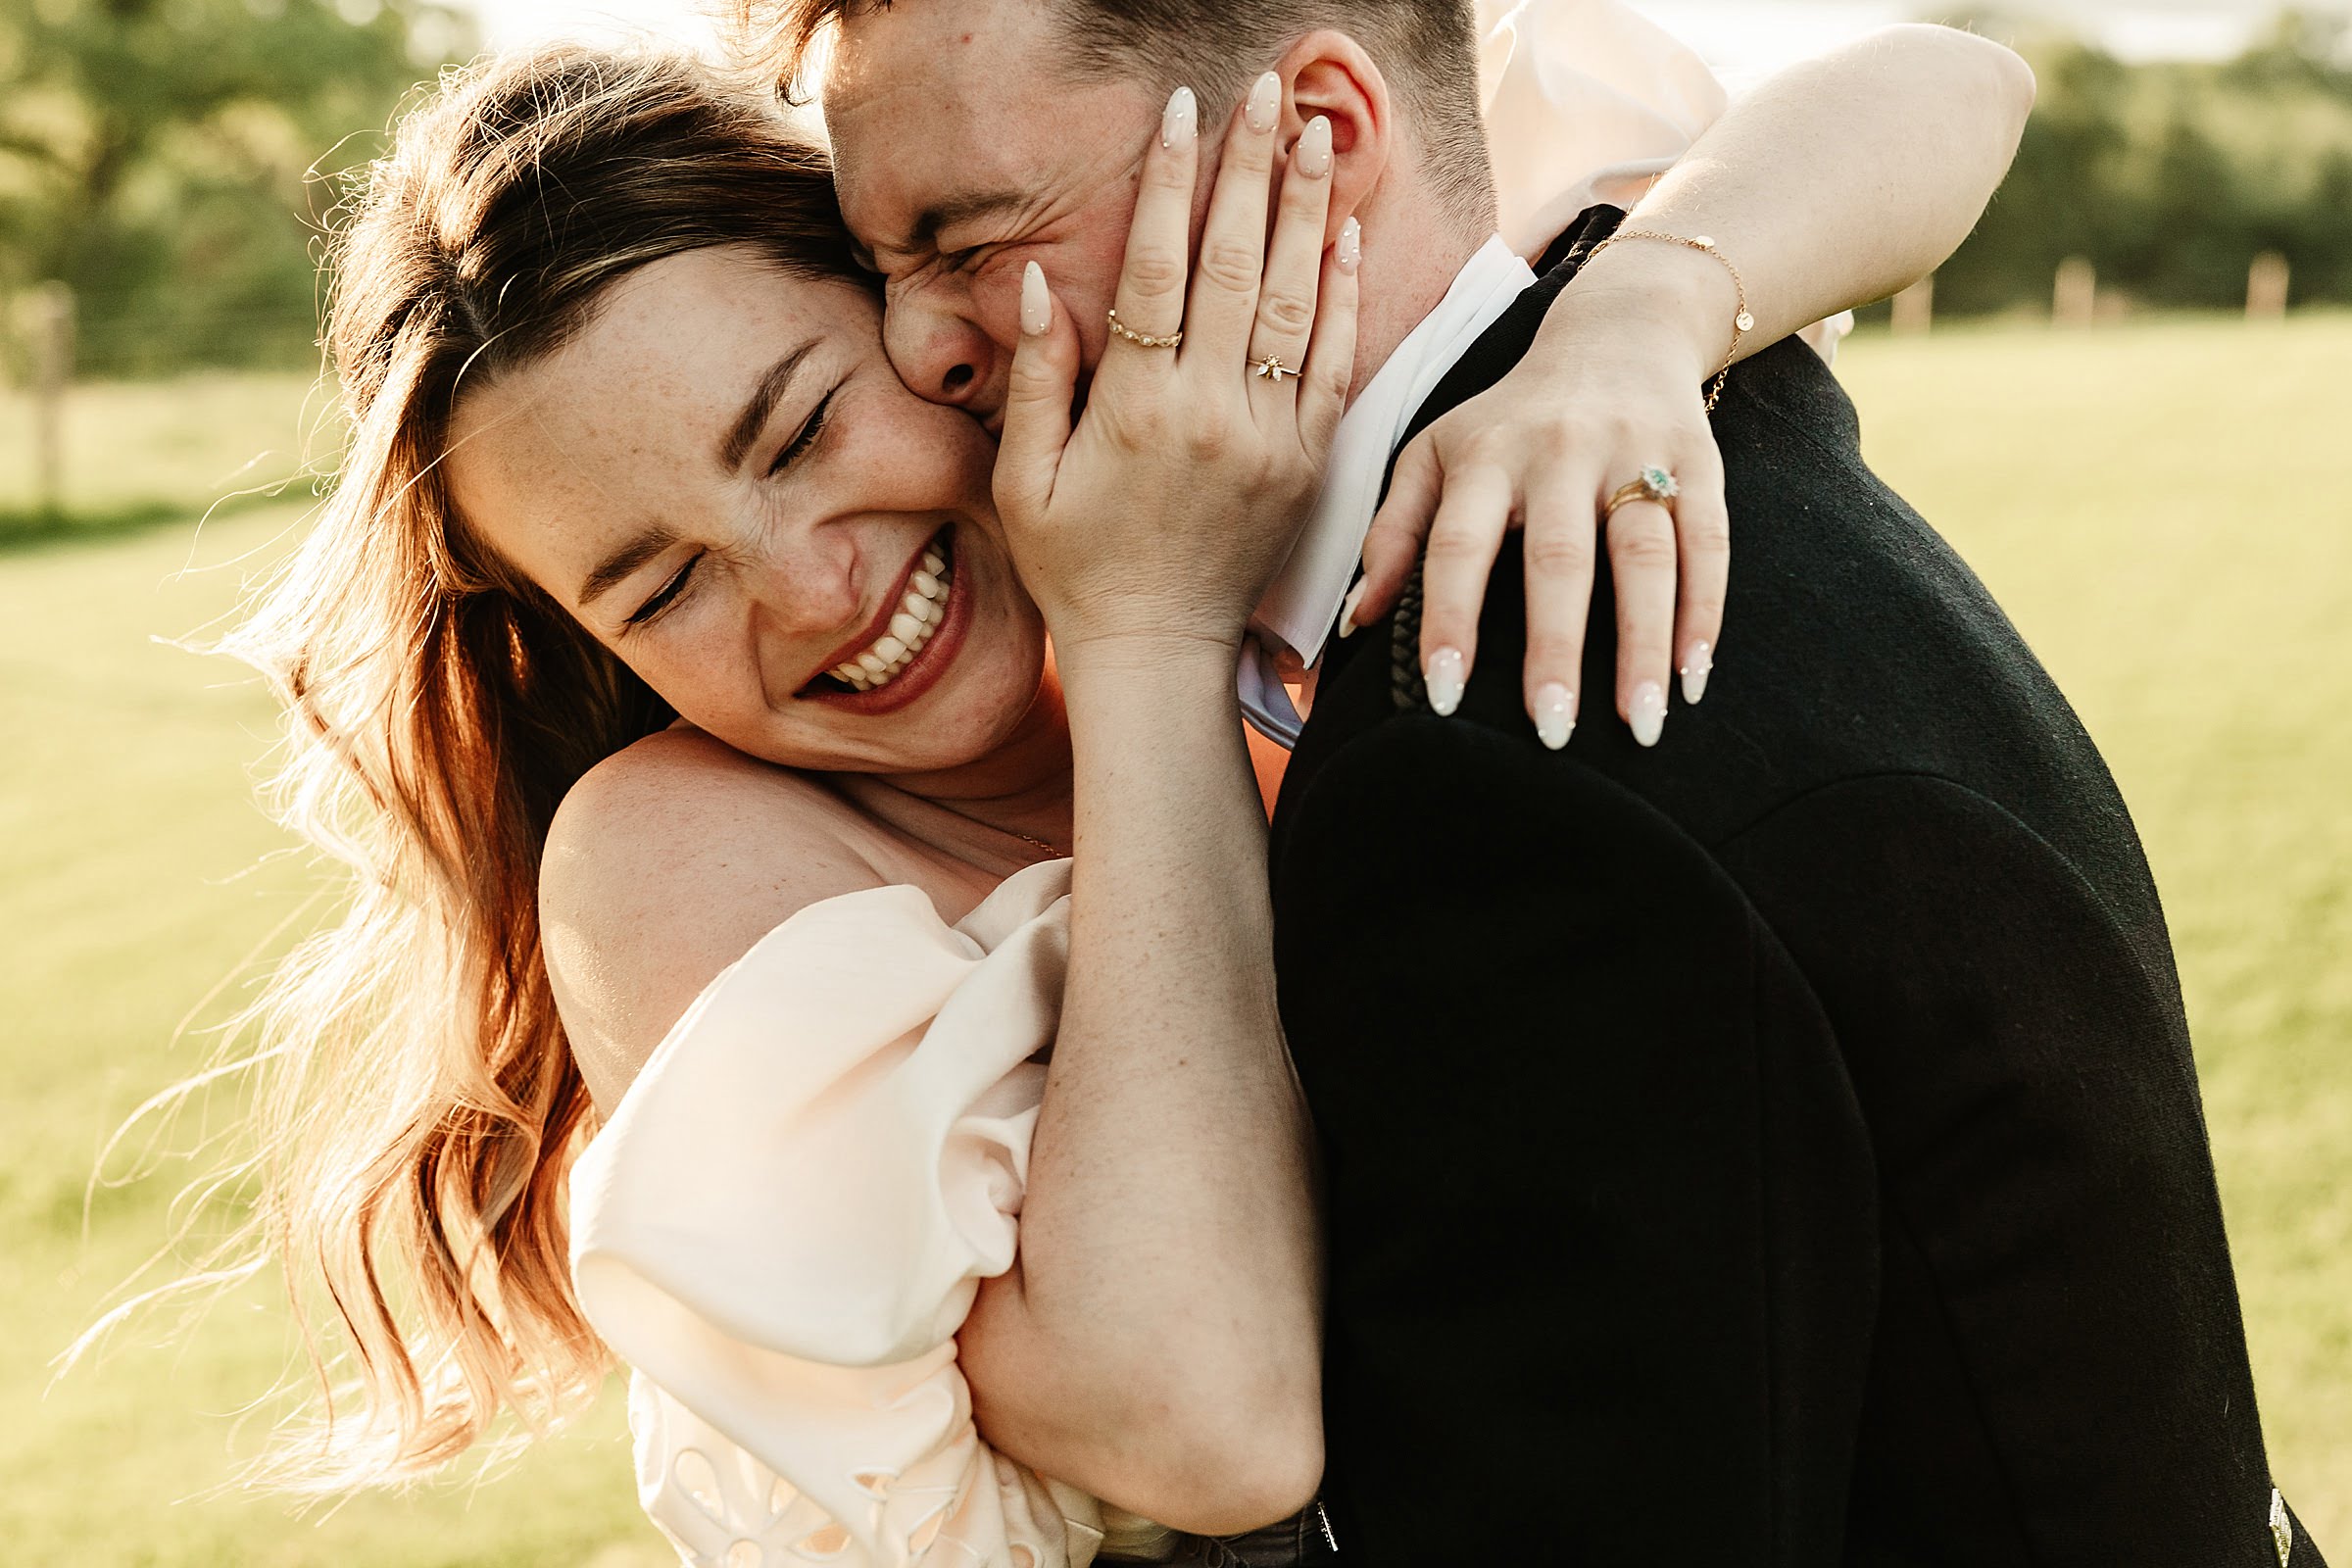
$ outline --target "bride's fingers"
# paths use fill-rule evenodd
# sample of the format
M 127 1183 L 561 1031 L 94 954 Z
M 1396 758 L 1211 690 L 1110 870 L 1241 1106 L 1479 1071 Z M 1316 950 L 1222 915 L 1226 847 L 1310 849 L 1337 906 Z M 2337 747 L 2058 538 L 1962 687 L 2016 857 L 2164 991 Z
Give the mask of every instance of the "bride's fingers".
M 1668 711 L 1667 682 L 1672 664 L 1672 642 L 1676 612 L 1679 552 L 1673 514 L 1658 502 L 1638 498 L 1625 503 L 1602 523 L 1616 595 L 1618 637 L 1617 709 L 1642 746 L 1652 747 L 1659 743 Z
M 1354 373 L 1359 296 L 1360 228 L 1352 216 L 1344 221 L 1338 241 L 1321 259 L 1319 301 L 1298 394 L 1296 413 L 1301 441 L 1318 466 L 1326 459 L 1347 404 Z
M 1287 402 L 1289 388 L 1303 369 L 1310 339 L 1317 322 L 1317 299 L 1323 266 L 1334 155 L 1331 122 L 1318 115 L 1310 121 L 1293 148 L 1282 186 L 1249 351 L 1253 402 L 1279 392 Z
M 1194 270 L 1183 353 L 1188 363 L 1198 360 L 1215 373 L 1244 373 L 1263 268 L 1274 143 L 1282 106 L 1282 77 L 1271 71 L 1258 77 L 1229 131 Z
M 1681 555 L 1680 597 L 1674 647 L 1685 702 L 1695 705 L 1703 698 L 1720 639 L 1730 573 L 1731 533 L 1721 454 L 1711 439 L 1695 442 L 1678 468 L 1682 489 L 1676 510 L 1678 542 Z
M 1443 489 L 1444 471 L 1432 434 L 1425 430 L 1406 447 L 1395 466 L 1388 493 L 1373 520 L 1362 551 L 1364 574 L 1342 624 L 1343 635 L 1387 615 L 1411 578 Z
M 993 488 L 1000 512 L 1008 519 L 1034 518 L 1047 511 L 1072 428 L 1071 410 L 1080 361 L 1080 347 L 1074 325 L 1059 309 L 1040 266 L 1031 261 L 1024 269 L 1021 307 L 1022 333 L 1011 367 Z
M 1114 307 L 1119 324 L 1144 337 L 1173 337 L 1185 324 L 1185 290 L 1195 188 L 1198 172 L 1198 105 L 1192 89 L 1179 86 L 1168 100 L 1156 143 L 1147 150 Z M 1162 363 L 1174 359 L 1165 346 L 1141 345 L 1113 330 L 1105 349 L 1106 366 L 1121 357 L 1147 356 Z

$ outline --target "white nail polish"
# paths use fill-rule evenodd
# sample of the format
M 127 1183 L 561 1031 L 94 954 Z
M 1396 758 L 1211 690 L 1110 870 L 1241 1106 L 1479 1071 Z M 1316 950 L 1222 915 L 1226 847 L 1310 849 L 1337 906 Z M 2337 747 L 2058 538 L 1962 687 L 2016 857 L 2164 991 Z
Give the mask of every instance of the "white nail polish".
M 1431 707 L 1440 716 L 1450 716 L 1456 711 L 1464 693 L 1466 682 L 1466 665 L 1464 656 L 1458 649 L 1439 648 L 1429 658 L 1423 674 Z
M 1654 680 L 1642 684 L 1635 693 L 1631 707 L 1630 723 L 1636 739 L 1644 748 L 1654 748 L 1661 740 L 1667 710 L 1667 702 L 1664 687 Z
M 1190 87 L 1178 87 L 1170 97 L 1163 114 L 1161 144 L 1164 150 L 1177 150 L 1191 145 L 1197 136 L 1198 119 L 1197 97 Z
M 1306 126 L 1296 149 L 1297 166 L 1300 173 L 1311 178 L 1320 178 L 1330 174 L 1334 155 L 1332 126 L 1327 118 L 1317 115 Z
M 1574 732 L 1577 708 L 1577 696 L 1563 685 L 1555 682 L 1541 686 L 1536 693 L 1534 711 L 1539 737 L 1547 748 L 1556 752 L 1565 748 Z
M 1359 220 L 1351 216 L 1343 221 L 1336 247 L 1336 259 L 1342 270 L 1352 271 L 1361 264 L 1361 230 Z
M 1250 130 L 1261 134 L 1271 132 L 1278 123 L 1282 93 L 1282 81 L 1279 74 L 1267 72 L 1255 80 L 1248 99 L 1245 112 L 1246 122 Z
M 1336 635 L 1343 640 L 1348 638 L 1358 629 L 1355 616 L 1368 585 L 1368 579 L 1359 579 L 1344 599 Z
M 1703 641 L 1692 646 L 1681 670 L 1683 695 L 1688 704 L 1695 706 L 1703 700 L 1713 666 L 1711 646 Z
M 1021 319 L 1024 332 L 1032 336 L 1043 336 L 1051 330 L 1053 319 L 1053 301 L 1042 268 L 1033 261 L 1026 264 L 1023 274 L 1021 298 Z

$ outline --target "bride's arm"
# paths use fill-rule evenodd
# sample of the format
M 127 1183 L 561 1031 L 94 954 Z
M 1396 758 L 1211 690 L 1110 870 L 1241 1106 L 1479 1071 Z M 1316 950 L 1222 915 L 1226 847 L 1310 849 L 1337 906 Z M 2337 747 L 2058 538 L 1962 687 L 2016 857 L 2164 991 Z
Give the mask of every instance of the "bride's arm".
M 1263 811 L 1246 752 L 1234 672 L 1246 617 L 1288 552 L 1314 494 L 1353 364 L 1354 247 L 1323 261 L 1332 156 L 1328 124 L 1301 137 L 1285 179 L 1261 303 L 1252 254 L 1264 245 L 1273 133 L 1236 119 L 1212 202 L 1200 278 L 1183 300 L 1196 150 L 1190 136 L 1151 147 L 1117 310 L 1143 331 L 1186 333 L 1182 353 L 1113 344 L 1092 385 L 1083 422 L 1069 431 L 1078 335 L 1032 266 L 996 485 L 1008 542 L 1053 636 L 1072 734 L 1076 837 L 1067 984 L 1025 1192 L 1017 1273 L 991 1284 L 959 1339 L 984 1434 L 1012 1456 L 1161 1523 L 1212 1535 L 1252 1528 L 1301 1508 L 1321 1477 L 1319 1263 L 1306 1110 L 1282 1039 L 1275 995 Z M 1252 349 L 1305 369 L 1289 385 L 1237 373 Z
M 1720 464 L 1700 396 L 1733 344 L 1739 294 L 1719 260 L 1670 244 L 1628 241 L 1599 254 L 1559 297 L 1525 362 L 1494 389 L 1438 421 L 1405 453 L 1368 543 L 1359 623 L 1387 612 L 1428 544 L 1422 657 L 1452 648 L 1470 663 L 1489 570 L 1507 523 L 1524 516 L 1529 602 L 1526 700 L 1537 716 L 1547 686 L 1577 694 L 1601 503 L 1649 465 L 1676 471 L 1684 487 L 1673 517 L 1651 506 L 1630 505 L 1606 531 L 1621 631 L 1614 705 L 1646 740 L 1654 739 L 1674 668 L 1695 702 L 1720 636 L 1730 545 Z M 1897 292 L 1934 270 L 1965 240 L 2008 169 L 2034 96 L 2032 72 L 2001 45 L 1938 25 L 1893 26 L 1781 73 L 1728 111 L 1634 209 L 1624 229 L 1707 238 L 1743 275 L 1754 324 L 1738 342 L 1743 359 L 1831 315 Z
M 1632 212 L 1626 227 L 1714 238 L 1747 276 L 1755 324 L 1740 347 L 1744 358 L 1820 319 L 1898 292 L 1934 271 L 1966 240 L 2007 172 L 2034 100 L 2035 80 L 2022 58 L 1995 42 L 1942 25 L 1892 26 L 1780 73 L 1732 108 Z M 1624 309 L 1657 313 L 1676 325 L 1694 365 L 1711 372 L 1730 344 L 1734 298 L 1726 272 L 1699 255 L 1626 246 L 1597 259 L 1571 288 L 1587 296 L 1612 294 Z M 1538 336 L 1536 355 L 1556 362 L 1565 354 L 1566 332 Z

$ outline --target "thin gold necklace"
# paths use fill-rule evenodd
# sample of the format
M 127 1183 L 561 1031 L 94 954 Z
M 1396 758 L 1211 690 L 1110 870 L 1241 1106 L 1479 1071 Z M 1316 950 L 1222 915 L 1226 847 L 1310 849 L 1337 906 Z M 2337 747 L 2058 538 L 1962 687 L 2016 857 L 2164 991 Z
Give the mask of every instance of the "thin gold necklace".
M 967 821 L 990 830 L 1018 840 L 1026 845 L 1045 852 L 1052 858 L 1065 858 L 1070 857 L 1071 852 L 1043 839 L 1014 829 L 984 820 L 945 802 L 933 803 Z

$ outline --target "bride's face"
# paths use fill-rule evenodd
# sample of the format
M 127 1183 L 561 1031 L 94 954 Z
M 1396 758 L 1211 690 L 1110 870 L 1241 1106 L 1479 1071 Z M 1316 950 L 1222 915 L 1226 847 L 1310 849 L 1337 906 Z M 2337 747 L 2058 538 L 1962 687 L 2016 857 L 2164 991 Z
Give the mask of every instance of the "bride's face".
M 909 394 L 881 351 L 877 303 L 855 285 L 791 277 L 745 248 L 697 250 L 645 266 L 612 288 L 585 328 L 556 353 L 460 396 L 445 471 L 465 522 L 645 679 L 683 717 L 739 750 L 789 767 L 920 773 L 984 757 L 1008 737 L 1036 699 L 1044 663 L 1043 622 L 1013 574 L 989 497 L 994 444 L 971 418 Z

